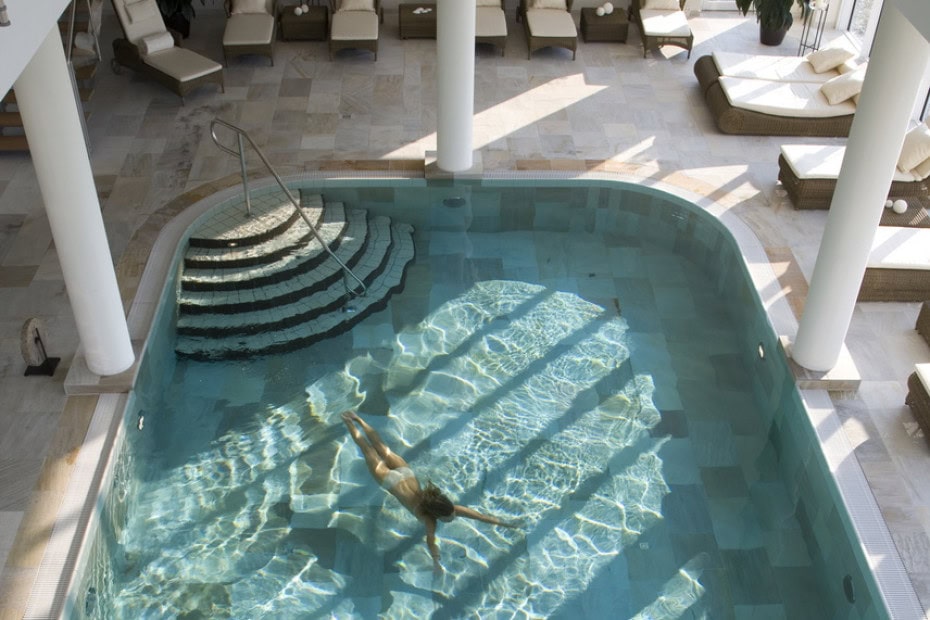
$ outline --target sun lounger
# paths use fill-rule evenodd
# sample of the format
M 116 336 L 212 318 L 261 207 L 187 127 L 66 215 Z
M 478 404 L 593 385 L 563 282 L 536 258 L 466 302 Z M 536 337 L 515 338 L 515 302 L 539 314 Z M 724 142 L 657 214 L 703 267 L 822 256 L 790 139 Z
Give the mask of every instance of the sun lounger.
M 507 27 L 503 4 L 503 0 L 477 0 L 476 27 L 476 43 L 492 45 L 500 49 L 502 57 L 504 56 L 507 36 Z
M 668 45 L 676 46 L 686 50 L 690 59 L 694 38 L 684 10 L 685 0 L 631 0 L 629 8 L 630 20 L 638 26 L 642 41 L 644 59 L 650 49 L 658 50 L 661 46 Z
M 909 377 L 907 382 L 908 392 L 904 403 L 910 408 L 927 441 L 930 442 L 930 364 L 915 364 L 915 370 Z
M 178 46 L 178 42 L 166 27 L 155 0 L 138 0 L 130 3 L 125 0 L 111 0 L 125 37 L 113 40 L 114 57 L 112 61 L 114 70 L 124 66 L 149 76 L 160 82 L 183 98 L 187 93 L 205 83 L 216 82 L 224 91 L 223 70 L 222 65 L 202 55 Z
M 273 52 L 276 35 L 276 0 L 225 0 L 224 5 L 228 15 L 223 38 L 224 61 L 228 65 L 230 56 L 254 54 L 267 56 L 273 66 Z
M 526 34 L 528 49 L 528 59 L 536 50 L 548 47 L 560 47 L 568 49 L 572 52 L 572 59 L 575 60 L 577 44 L 577 29 L 571 14 L 573 0 L 520 0 L 517 16 L 517 20 L 523 22 Z
M 834 192 L 845 152 L 845 146 L 803 145 L 782 145 L 778 160 L 779 168 L 778 177 L 796 209 L 828 209 Z M 896 169 L 889 193 L 889 199 L 903 199 L 910 202 L 919 202 L 930 197 L 930 189 L 923 178 L 919 178 L 914 172 L 906 172 Z
M 866 70 L 862 64 L 848 58 L 827 69 L 819 65 L 816 71 L 810 60 L 811 54 L 803 58 L 716 53 L 699 58 L 694 65 L 694 71 L 716 124 L 723 133 L 747 135 L 784 135 L 838 137 L 848 136 L 855 110 L 858 91 L 854 89 L 845 97 L 836 93 L 853 82 L 859 86 Z
M 904 301 L 919 302 L 930 298 L 930 228 L 920 228 L 879 226 L 874 239 L 871 252 L 858 297 L 858 301 Z
M 331 60 L 335 53 L 344 49 L 363 49 L 371 52 L 377 61 L 379 36 L 379 26 L 383 21 L 383 11 L 380 0 L 337 0 L 338 8 L 332 15 L 330 26 L 329 51 Z

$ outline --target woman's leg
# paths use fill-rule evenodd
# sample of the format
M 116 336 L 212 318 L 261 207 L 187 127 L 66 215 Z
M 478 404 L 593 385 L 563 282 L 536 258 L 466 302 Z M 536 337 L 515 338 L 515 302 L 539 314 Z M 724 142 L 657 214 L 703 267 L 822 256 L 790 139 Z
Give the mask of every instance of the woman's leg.
M 351 437 L 361 450 L 365 459 L 368 468 L 373 478 L 380 484 L 388 472 L 390 468 L 381 458 L 377 452 L 370 443 L 363 438 L 360 432 L 353 422 L 352 418 L 343 413 L 343 419 Z
M 349 411 L 342 414 L 358 424 L 362 429 L 371 445 L 378 455 L 388 468 L 393 469 L 400 467 L 408 467 L 407 462 L 401 457 L 392 451 L 382 440 L 378 432 L 353 412 Z

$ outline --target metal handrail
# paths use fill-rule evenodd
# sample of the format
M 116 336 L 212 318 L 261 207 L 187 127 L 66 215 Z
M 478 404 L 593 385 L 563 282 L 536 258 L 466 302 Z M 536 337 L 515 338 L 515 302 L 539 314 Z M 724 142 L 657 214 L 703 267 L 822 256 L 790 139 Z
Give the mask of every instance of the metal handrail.
M 222 119 L 214 119 L 211 123 L 210 129 L 212 138 L 217 147 L 230 154 L 239 157 L 247 211 L 247 215 L 251 215 L 251 205 L 248 184 L 245 153 L 243 146 L 243 138 L 248 141 L 277 183 L 287 196 L 296 212 L 305 222 L 314 236 L 324 249 L 338 264 L 342 268 L 344 275 L 351 276 L 358 284 L 361 289 L 361 293 L 350 290 L 346 282 L 346 291 L 351 294 L 363 296 L 367 293 L 367 286 L 331 249 L 321 236 L 304 212 L 299 203 L 284 183 L 264 154 L 258 146 L 251 138 L 246 131 Z M 238 151 L 233 149 L 221 143 L 215 131 L 218 125 L 233 131 L 237 136 Z

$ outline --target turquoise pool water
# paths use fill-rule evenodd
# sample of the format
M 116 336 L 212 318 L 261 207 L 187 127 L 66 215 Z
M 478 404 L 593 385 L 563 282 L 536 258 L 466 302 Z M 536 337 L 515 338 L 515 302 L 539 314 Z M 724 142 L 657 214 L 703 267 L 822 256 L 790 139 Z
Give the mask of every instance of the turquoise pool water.
M 881 618 L 887 616 L 859 551 L 789 374 L 732 239 L 719 223 L 683 200 L 640 187 L 607 182 L 427 184 L 395 182 L 355 184 L 329 182 L 320 189 L 324 195 L 416 226 L 417 256 L 402 294 L 345 334 L 297 352 L 244 362 L 206 363 L 174 358 L 173 313 L 168 293 L 125 418 L 125 440 L 118 449 L 98 534 L 72 599 L 78 617 L 97 618 L 513 618 Z M 420 524 L 372 481 L 338 417 L 346 408 L 356 408 L 420 474 L 442 486 L 456 501 L 521 523 L 514 531 L 461 519 L 439 527 L 445 574 L 433 575 Z M 853 585 L 854 602 L 844 594 L 844 580 Z

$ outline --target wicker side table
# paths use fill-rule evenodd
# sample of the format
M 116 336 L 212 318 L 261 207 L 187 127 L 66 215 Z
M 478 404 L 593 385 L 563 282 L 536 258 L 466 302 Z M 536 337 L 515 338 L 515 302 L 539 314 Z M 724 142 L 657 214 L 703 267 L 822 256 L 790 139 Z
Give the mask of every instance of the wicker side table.
M 595 8 L 586 7 L 581 9 L 581 33 L 585 42 L 603 41 L 616 42 L 626 42 L 628 34 L 628 19 L 625 11 L 616 9 L 612 13 L 602 16 L 597 16 Z
M 399 19 L 399 34 L 401 39 L 414 38 L 436 38 L 436 32 L 437 28 L 436 15 L 437 8 L 435 3 L 400 3 L 398 7 Z M 422 8 L 431 9 L 427 12 L 413 12 Z
M 282 40 L 326 40 L 328 36 L 328 8 L 324 6 L 310 5 L 308 12 L 298 16 L 293 13 L 293 7 L 287 7 L 280 13 L 280 28 Z

